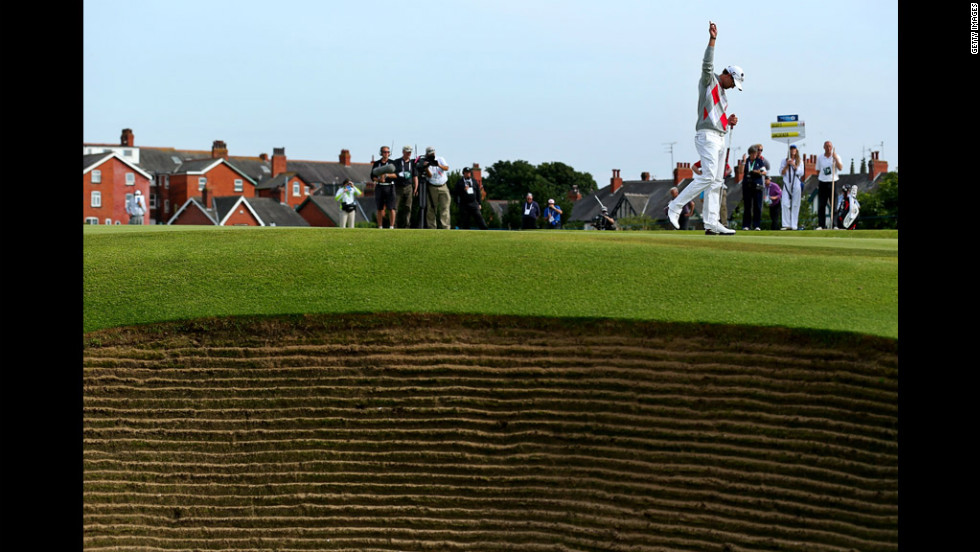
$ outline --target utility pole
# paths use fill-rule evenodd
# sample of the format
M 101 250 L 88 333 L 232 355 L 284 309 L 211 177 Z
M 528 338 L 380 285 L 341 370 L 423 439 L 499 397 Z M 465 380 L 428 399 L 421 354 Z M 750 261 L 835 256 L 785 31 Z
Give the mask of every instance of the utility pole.
M 668 174 L 671 174 L 675 167 L 673 153 L 673 146 L 678 142 L 674 141 L 674 142 L 665 143 L 662 145 L 667 145 L 668 147 L 666 151 L 670 153 L 671 162 L 668 170 Z

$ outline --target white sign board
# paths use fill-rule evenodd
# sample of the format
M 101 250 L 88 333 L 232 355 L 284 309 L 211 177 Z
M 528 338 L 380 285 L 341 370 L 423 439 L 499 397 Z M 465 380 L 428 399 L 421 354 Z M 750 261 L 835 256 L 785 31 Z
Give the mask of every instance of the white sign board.
M 778 116 L 776 122 L 771 123 L 771 139 L 789 144 L 800 139 L 805 138 L 805 122 L 800 120 L 797 115 L 785 115 Z

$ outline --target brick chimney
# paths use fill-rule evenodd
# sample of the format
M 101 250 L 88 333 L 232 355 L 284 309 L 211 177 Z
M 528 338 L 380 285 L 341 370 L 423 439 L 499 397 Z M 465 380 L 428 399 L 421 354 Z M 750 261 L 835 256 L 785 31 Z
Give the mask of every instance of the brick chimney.
M 685 179 L 689 178 L 693 178 L 694 174 L 693 170 L 690 163 L 686 163 L 678 162 L 673 172 L 674 178 L 674 184 L 675 186 Z
M 871 159 L 869 165 L 869 180 L 872 181 L 879 175 L 888 171 L 888 165 L 887 161 L 879 160 L 879 151 L 871 151 Z
M 579 190 L 577 185 L 573 185 L 571 189 L 567 194 L 566 198 L 574 203 L 582 199 L 582 195 Z
M 612 176 L 610 180 L 611 189 L 611 193 L 616 193 L 617 190 L 622 187 L 623 181 L 620 175 L 620 169 L 612 169 Z
M 226 145 L 224 141 L 218 140 L 213 141 L 211 154 L 212 158 L 216 159 L 219 158 L 228 159 L 228 150 Z
M 814 153 L 814 155 L 806 156 L 803 157 L 804 165 L 804 173 L 802 178 L 804 181 L 811 176 L 819 174 L 816 168 L 816 161 L 817 157 Z
M 287 160 L 284 147 L 273 148 L 271 164 L 272 177 L 275 177 L 287 171 Z
M 348 149 L 342 149 L 339 156 L 339 162 L 347 167 L 351 166 L 351 155 Z
M 259 156 L 258 156 L 261 161 L 268 162 L 269 158 L 268 154 L 266 153 L 260 153 Z
M 121 145 L 123 146 L 134 147 L 134 135 L 131 129 L 126 128 L 122 130 L 121 139 Z
M 486 190 L 482 186 L 482 169 L 478 163 L 473 163 L 471 168 L 472 178 L 474 180 L 479 184 L 479 189 L 481 189 L 481 201 L 486 198 Z

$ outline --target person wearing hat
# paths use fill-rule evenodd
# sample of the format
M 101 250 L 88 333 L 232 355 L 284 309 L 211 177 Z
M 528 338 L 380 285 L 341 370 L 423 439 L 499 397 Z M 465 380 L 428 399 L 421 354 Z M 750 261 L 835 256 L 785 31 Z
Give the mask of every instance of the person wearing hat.
M 615 220 L 609 216 L 607 207 L 602 207 L 599 215 L 594 218 L 594 227 L 598 230 L 615 230 Z
M 340 228 L 354 228 L 355 224 L 356 210 L 355 198 L 364 194 L 363 192 L 355 186 L 350 178 L 346 178 L 342 186 L 335 195 L 335 200 L 341 203 L 341 213 Z
M 791 145 L 787 157 L 781 161 L 780 170 L 783 180 L 781 206 L 781 230 L 795 230 L 799 229 L 798 220 L 803 192 L 803 186 L 802 177 L 804 173 L 804 164 L 800 153 L 796 145 Z
M 389 228 L 394 228 L 396 215 L 394 181 L 396 176 L 394 166 L 389 157 L 391 152 L 387 145 L 380 148 L 381 159 L 374 161 L 372 165 L 371 178 L 375 182 L 374 193 L 376 208 L 377 228 L 384 228 L 383 222 L 387 215 Z
M 482 185 L 472 178 L 472 171 L 470 167 L 465 167 L 462 172 L 462 177 L 456 184 L 455 192 L 458 209 L 457 227 L 461 229 L 469 229 L 474 225 L 483 231 L 488 229 L 481 211 Z
M 419 171 L 427 181 L 427 192 L 426 227 L 433 229 L 439 228 L 450 229 L 450 209 L 451 195 L 447 185 L 448 179 L 449 167 L 444 158 L 436 156 L 435 148 L 429 145 L 426 149 L 426 155 L 423 161 L 424 165 L 419 165 Z
M 418 194 L 418 179 L 415 162 L 411 157 L 414 148 L 407 145 L 402 148 L 402 157 L 391 161 L 395 168 L 396 177 L 394 181 L 395 197 L 396 228 L 409 228 L 413 202 L 413 197 Z
M 728 101 L 725 91 L 734 87 L 742 90 L 745 72 L 738 66 L 730 65 L 719 75 L 714 74 L 714 48 L 717 35 L 717 25 L 709 21 L 709 40 L 704 55 L 699 83 L 698 114 L 695 143 L 701 162 L 701 173 L 675 198 L 668 205 L 668 219 L 673 226 L 679 229 L 679 219 L 683 206 L 705 191 L 703 214 L 705 233 L 711 235 L 733 235 L 735 231 L 725 227 L 720 219 L 720 191 L 724 183 L 725 151 L 725 134 L 739 122 L 735 114 L 727 114 Z
M 554 199 L 549 199 L 543 214 L 547 221 L 547 228 L 552 229 L 558 229 L 562 227 L 561 216 L 563 212 L 560 206 L 556 204 Z
M 522 207 L 522 230 L 532 229 L 536 228 L 537 219 L 541 216 L 541 211 L 538 203 L 533 200 L 533 195 L 529 192 L 526 196 L 526 200 Z
M 144 216 L 146 212 L 146 208 L 145 199 L 142 194 L 141 190 L 136 189 L 130 201 L 127 204 L 127 212 L 130 216 L 128 224 L 135 225 L 144 225 Z

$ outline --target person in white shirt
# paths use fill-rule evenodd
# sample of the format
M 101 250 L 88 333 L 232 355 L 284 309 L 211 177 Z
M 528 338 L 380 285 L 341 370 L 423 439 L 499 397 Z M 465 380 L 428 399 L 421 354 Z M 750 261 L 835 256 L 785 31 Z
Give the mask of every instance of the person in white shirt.
M 335 200 L 341 203 L 341 215 L 340 228 L 355 228 L 355 223 L 356 209 L 355 198 L 364 195 L 362 191 L 353 185 L 352 179 L 344 179 L 343 185 L 335 195 Z
M 430 146 L 426 148 L 425 166 L 419 168 L 420 173 L 427 178 L 427 194 L 428 204 L 426 208 L 426 220 L 427 228 L 434 229 L 439 228 L 450 229 L 450 212 L 451 194 L 447 186 L 449 167 L 444 158 L 436 156 L 434 147 Z
M 825 229 L 835 226 L 836 215 L 832 198 L 832 188 L 835 184 L 843 167 L 840 157 L 836 154 L 832 142 L 828 140 L 824 144 L 824 155 L 817 157 L 816 168 L 818 175 L 818 186 L 817 229 Z M 830 225 L 823 223 L 826 219 L 828 205 L 831 210 L 829 217 Z
M 145 200 L 140 190 L 136 190 L 127 206 L 127 213 L 130 215 L 129 224 L 134 225 L 144 225 L 144 216 L 146 212 L 146 207 Z

